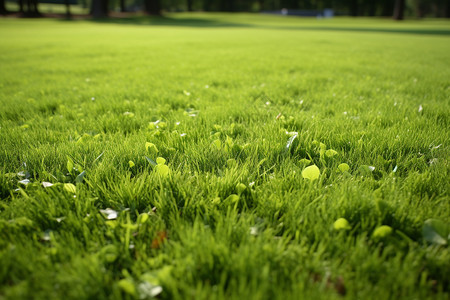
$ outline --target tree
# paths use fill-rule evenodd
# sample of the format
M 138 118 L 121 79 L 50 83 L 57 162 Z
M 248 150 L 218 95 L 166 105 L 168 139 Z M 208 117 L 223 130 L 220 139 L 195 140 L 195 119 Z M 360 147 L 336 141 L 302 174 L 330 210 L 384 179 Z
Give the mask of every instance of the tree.
M 107 17 L 108 15 L 108 0 L 92 0 L 91 7 L 91 12 L 90 10 L 91 15 L 95 18 L 100 18 Z
M 359 12 L 359 1 L 357 0 L 351 0 L 349 4 L 350 8 L 350 15 L 352 16 L 356 16 L 354 17 L 358 16 Z
M 444 17 L 446 18 L 450 18 L 450 0 L 447 0 L 444 5 Z
M 160 0 L 144 0 L 144 8 L 146 13 L 150 15 L 155 15 L 157 16 L 161 15 L 161 7 Z
M 6 9 L 5 4 L 5 0 L 0 0 L 0 13 L 1 15 L 5 15 L 9 12 Z
M 192 9 L 193 4 L 193 0 L 187 0 L 187 10 L 189 11 L 193 11 L 193 7 Z
M 18 0 L 19 7 L 19 11 L 22 15 L 24 12 L 24 4 L 23 0 Z
M 38 8 L 38 0 L 25 0 L 25 5 L 24 6 L 22 1 L 21 11 L 25 17 L 39 17 L 40 15 Z M 23 8 L 26 7 L 26 9 Z
M 403 20 L 404 18 L 405 0 L 396 0 L 394 9 L 394 13 L 393 18 L 396 20 Z
M 392 0 L 382 0 L 381 3 L 381 16 L 387 17 L 392 16 L 392 13 L 394 9 L 394 4 Z
M 66 16 L 67 18 L 71 18 L 70 4 L 70 0 L 63 0 L 65 1 L 66 11 Z
M 235 11 L 235 1 L 233 0 L 221 0 L 219 6 L 220 4 L 220 11 L 233 12 Z
M 376 1 L 369 1 L 368 6 L 368 15 L 371 16 L 375 16 L 376 10 L 376 3 L 377 5 Z

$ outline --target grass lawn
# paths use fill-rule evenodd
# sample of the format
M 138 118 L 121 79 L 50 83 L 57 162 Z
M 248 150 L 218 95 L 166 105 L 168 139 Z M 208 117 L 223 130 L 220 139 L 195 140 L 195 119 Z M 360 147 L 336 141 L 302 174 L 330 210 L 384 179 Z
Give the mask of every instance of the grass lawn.
M 312 19 L 243 14 L 171 14 L 160 20 L 141 17 L 98 21 L 0 18 L 0 299 L 152 299 L 423 299 L 448 299 L 450 291 L 449 204 L 450 104 L 450 21 L 431 20 L 396 22 L 379 19 Z

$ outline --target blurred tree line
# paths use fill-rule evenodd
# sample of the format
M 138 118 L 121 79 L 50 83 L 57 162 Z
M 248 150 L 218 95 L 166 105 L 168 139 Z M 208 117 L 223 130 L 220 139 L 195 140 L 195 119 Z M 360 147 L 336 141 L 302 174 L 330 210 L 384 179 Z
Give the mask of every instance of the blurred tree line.
M 85 7 L 89 7 L 91 14 L 95 17 L 107 17 L 110 11 L 143 11 L 152 15 L 159 15 L 165 11 L 213 11 L 236 12 L 259 12 L 263 11 L 274 12 L 282 9 L 295 10 L 311 10 L 320 11 L 324 9 L 332 9 L 337 15 L 393 17 L 400 20 L 405 16 L 426 17 L 450 17 L 450 0 L 7 0 L 19 2 L 20 12 L 26 15 L 39 15 L 38 8 L 38 2 L 65 4 L 70 15 L 70 4 L 77 2 Z M 5 7 L 5 0 L 0 0 L 0 14 L 8 13 Z

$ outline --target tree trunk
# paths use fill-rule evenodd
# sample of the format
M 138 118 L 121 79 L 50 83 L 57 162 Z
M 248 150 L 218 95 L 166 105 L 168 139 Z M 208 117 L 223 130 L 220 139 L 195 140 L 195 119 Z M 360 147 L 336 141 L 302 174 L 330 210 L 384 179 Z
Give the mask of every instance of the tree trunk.
M 394 9 L 394 13 L 393 16 L 394 20 L 403 20 L 404 18 L 405 0 L 396 0 Z
M 120 11 L 122 12 L 126 12 L 125 1 L 126 0 L 120 0 Z
M 38 10 L 38 0 L 34 0 L 32 1 L 33 5 L 33 12 L 34 16 L 39 16 L 40 14 Z
M 5 15 L 9 12 L 6 9 L 5 4 L 5 0 L 0 0 L 0 13 L 1 15 Z
M 358 0 L 352 0 L 350 3 L 350 15 L 355 17 L 358 16 L 359 6 Z
M 161 15 L 161 9 L 160 0 L 145 0 L 144 4 L 145 8 L 145 12 L 150 15 L 154 15 L 158 16 Z
M 24 17 L 39 17 L 40 15 L 38 8 L 38 0 L 26 0 L 25 4 L 24 6 L 22 1 L 22 3 L 18 2 L 21 7 L 22 13 Z
M 19 12 L 23 14 L 24 12 L 24 5 L 23 0 L 20 0 L 18 1 L 19 5 Z
M 233 0 L 224 0 L 220 1 L 220 11 L 230 12 L 234 12 L 235 10 L 235 1 Z
M 368 5 L 368 15 L 372 17 L 375 16 L 376 10 L 376 5 L 375 1 L 370 1 Z
M 70 5 L 69 0 L 65 0 L 66 12 L 66 16 L 69 20 L 71 17 Z
M 189 12 L 193 11 L 192 4 L 193 6 L 193 0 L 187 0 L 187 9 Z
M 446 18 L 450 18 L 450 0 L 446 0 L 444 3 L 443 11 L 444 13 L 444 17 Z
M 108 0 L 92 0 L 91 7 L 91 15 L 95 18 L 100 18 L 107 17 L 108 15 Z
M 203 3 L 203 10 L 206 11 L 211 11 L 211 0 L 204 0 Z
M 393 4 L 391 0 L 385 0 L 381 2 L 381 16 L 385 17 L 389 17 L 392 16 L 393 8 L 394 7 Z

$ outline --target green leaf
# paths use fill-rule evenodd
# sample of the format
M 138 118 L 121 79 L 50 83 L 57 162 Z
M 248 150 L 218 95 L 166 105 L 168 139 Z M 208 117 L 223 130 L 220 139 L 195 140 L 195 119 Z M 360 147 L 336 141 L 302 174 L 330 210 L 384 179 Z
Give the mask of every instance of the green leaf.
M 158 150 L 155 144 L 148 142 L 146 142 L 145 145 L 146 151 L 153 155 L 154 155 L 159 152 L 158 151 Z
M 372 237 L 376 239 L 379 239 L 384 238 L 392 234 L 393 230 L 390 226 L 384 225 L 377 227 L 374 231 Z
M 424 222 L 424 224 L 422 230 L 422 234 L 425 240 L 431 243 L 441 245 L 445 245 L 449 242 L 445 239 L 448 235 L 448 229 L 446 225 L 441 220 L 435 219 L 429 219 Z
M 350 168 L 348 164 L 344 163 L 342 163 L 338 165 L 338 169 L 342 172 L 346 172 L 349 171 Z
M 332 149 L 329 149 L 325 151 L 325 155 L 328 157 L 332 157 L 338 154 L 338 152 Z
M 166 161 L 165 159 L 161 157 L 157 157 L 156 162 L 158 165 L 164 165 Z
M 74 184 L 70 183 L 66 183 L 63 185 L 63 189 L 68 192 L 74 194 L 76 194 L 76 186 Z
M 226 135 L 226 139 L 225 141 L 226 145 L 227 145 L 231 148 L 234 144 L 233 139 L 231 137 L 227 136 Z
M 139 215 L 138 218 L 137 222 L 140 224 L 142 224 L 146 222 L 149 218 L 149 215 L 147 213 L 143 213 Z
M 240 197 L 239 196 L 235 194 L 232 194 L 228 196 L 224 201 L 225 203 L 229 202 L 234 203 L 238 202 Z
M 136 289 L 134 283 L 129 279 L 123 279 L 118 282 L 118 286 L 126 293 L 133 296 L 136 296 Z
M 350 230 L 351 228 L 351 227 L 348 221 L 344 218 L 339 218 L 334 222 L 333 226 L 335 230 Z
M 311 163 L 311 160 L 304 158 L 302 159 L 301 160 L 300 158 L 299 163 L 303 165 L 307 165 Z
M 238 185 L 237 183 L 236 190 L 238 194 L 239 195 L 246 190 L 247 186 L 245 184 L 241 183 L 239 183 Z
M 84 170 L 83 172 L 82 172 L 76 177 L 75 182 L 78 183 L 82 183 L 84 179 L 84 177 L 86 173 Z
M 315 165 L 311 165 L 313 166 L 306 167 L 302 172 L 303 179 L 304 178 L 313 181 L 319 178 L 320 172 L 319 168 Z
M 162 177 L 164 177 L 164 178 L 169 176 L 170 170 L 168 166 L 166 165 L 159 164 L 156 166 L 156 170 L 157 174 L 158 174 Z
M 217 150 L 220 150 L 222 145 L 222 142 L 218 139 L 217 139 L 213 141 L 212 144 Z
M 66 166 L 69 173 L 72 173 L 74 166 L 73 160 L 69 157 L 68 156 L 67 165 L 68 166 Z

